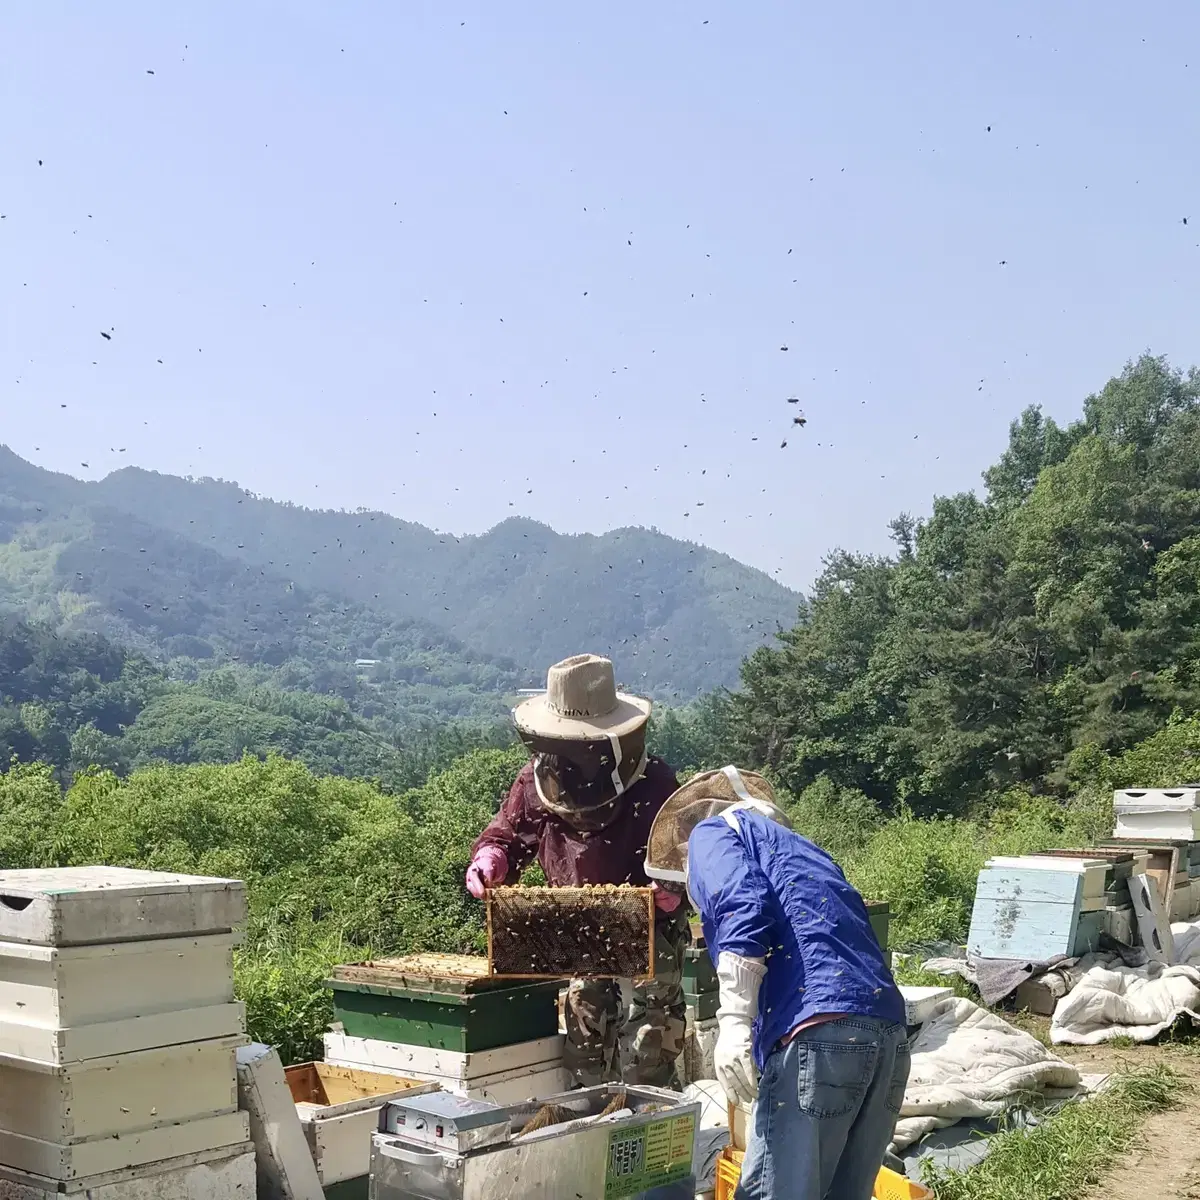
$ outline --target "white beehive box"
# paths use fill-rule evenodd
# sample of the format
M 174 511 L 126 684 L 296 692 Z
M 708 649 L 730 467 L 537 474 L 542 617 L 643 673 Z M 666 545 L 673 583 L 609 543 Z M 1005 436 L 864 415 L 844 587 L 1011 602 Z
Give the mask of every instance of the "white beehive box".
M 49 1200 L 53 1197 L 72 1196 L 80 1200 L 255 1200 L 257 1187 L 254 1150 L 251 1146 L 244 1144 L 177 1157 L 143 1166 L 65 1181 L 0 1166 L 0 1200 Z
M 0 940 L 54 946 L 86 945 L 225 932 L 238 928 L 246 917 L 245 887 L 242 881 L 100 866 L 0 871 Z
M 72 1144 L 47 1141 L 0 1129 L 0 1161 L 14 1168 L 53 1180 L 66 1181 L 139 1167 L 177 1157 L 227 1147 L 239 1146 L 249 1140 L 248 1114 L 236 1111 L 132 1133 L 119 1137 L 109 1136 Z
M 0 1061 L 0 1136 L 17 1135 L 66 1146 L 102 1139 L 117 1140 L 138 1132 L 203 1117 L 237 1111 L 235 1052 L 243 1038 L 231 1037 L 217 1040 L 149 1050 L 57 1066 L 9 1057 Z M 0 1162 L 36 1170 L 0 1153 Z
M 562 1066 L 563 1037 L 559 1035 L 479 1052 L 465 1053 L 352 1037 L 333 1031 L 323 1036 L 326 1063 L 392 1074 L 422 1082 L 435 1083 L 447 1090 L 500 1104 L 511 1104 L 565 1090 L 570 1086 L 570 1075 Z
M 905 1005 L 905 1021 L 907 1026 L 923 1025 L 929 1018 L 935 1006 L 941 1001 L 953 996 L 953 990 L 947 987 L 927 986 L 914 986 L 900 985 L 899 989 Z
M 555 1035 L 483 1051 L 463 1052 L 348 1036 L 335 1030 L 324 1035 L 325 1061 L 382 1070 L 391 1074 L 410 1074 L 414 1077 L 435 1076 L 467 1085 L 481 1079 L 522 1069 L 534 1072 L 561 1065 L 565 1040 L 564 1035 Z
M 389 1100 L 417 1095 L 437 1090 L 438 1085 L 405 1078 L 401 1076 L 320 1062 L 300 1064 L 286 1069 L 285 1074 L 292 1099 L 322 1186 L 326 1188 L 346 1180 L 364 1178 L 369 1174 L 372 1136 L 378 1128 L 380 1110 Z
M 702 1080 L 715 1080 L 714 1051 L 719 1030 L 717 1018 L 696 1021 L 693 1008 L 689 1005 L 686 1012 L 684 1046 L 677 1062 L 677 1070 L 682 1085 Z
M 232 962 L 235 933 L 99 945 L 58 947 L 9 942 L 0 944 L 0 1053 L 55 1064 L 244 1033 L 244 1008 L 234 1001 Z
M 1200 787 L 1183 787 L 1168 789 L 1161 788 L 1147 789 L 1119 789 L 1114 792 L 1114 808 L 1117 813 L 1131 811 L 1136 812 L 1174 810 L 1186 810 L 1200 808 Z

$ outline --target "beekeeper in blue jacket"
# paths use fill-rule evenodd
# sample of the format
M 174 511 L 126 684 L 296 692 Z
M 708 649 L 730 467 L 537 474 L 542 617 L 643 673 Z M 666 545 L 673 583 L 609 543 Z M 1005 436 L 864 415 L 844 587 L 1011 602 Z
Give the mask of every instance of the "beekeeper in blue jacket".
M 903 1001 L 871 928 L 864 901 L 826 851 L 792 830 L 767 781 L 757 774 L 730 767 L 696 776 L 665 802 L 652 827 L 647 849 L 646 874 L 665 883 L 684 883 L 700 918 L 719 981 L 718 1037 L 714 1055 L 717 1076 L 731 1102 L 755 1104 L 736 1200 L 869 1200 L 901 1107 L 909 1068 Z

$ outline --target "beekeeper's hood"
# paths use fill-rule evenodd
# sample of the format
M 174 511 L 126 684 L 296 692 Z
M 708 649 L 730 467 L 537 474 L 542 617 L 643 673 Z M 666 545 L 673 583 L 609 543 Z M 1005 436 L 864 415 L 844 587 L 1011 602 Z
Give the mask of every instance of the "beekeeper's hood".
M 790 820 L 777 804 L 770 783 L 759 774 L 730 766 L 697 775 L 675 792 L 665 803 L 653 822 L 648 840 L 644 871 L 650 878 L 664 882 L 687 883 L 687 842 L 693 829 L 703 820 L 713 816 L 721 816 L 737 829 L 736 812 L 743 810 L 755 811 L 790 829 Z

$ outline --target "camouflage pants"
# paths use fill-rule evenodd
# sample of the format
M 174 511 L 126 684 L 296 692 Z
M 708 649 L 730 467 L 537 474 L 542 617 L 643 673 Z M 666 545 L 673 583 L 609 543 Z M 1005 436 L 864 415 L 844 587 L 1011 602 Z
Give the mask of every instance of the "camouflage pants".
M 566 1042 L 563 1062 L 580 1087 L 619 1081 L 656 1086 L 671 1086 L 677 1082 L 676 1062 L 683 1048 L 685 1029 L 685 1005 L 682 988 L 683 957 L 691 938 L 686 917 L 658 920 L 655 933 L 655 977 L 647 980 L 577 979 L 570 982 L 565 1003 Z

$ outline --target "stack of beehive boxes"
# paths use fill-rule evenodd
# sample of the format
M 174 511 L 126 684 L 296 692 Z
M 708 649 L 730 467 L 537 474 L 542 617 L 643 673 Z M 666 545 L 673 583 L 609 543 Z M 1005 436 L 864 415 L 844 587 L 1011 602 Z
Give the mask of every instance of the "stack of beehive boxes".
M 1147 873 L 1155 879 L 1163 906 L 1171 921 L 1185 921 L 1200 913 L 1200 787 L 1189 786 L 1169 789 L 1122 789 L 1114 793 L 1116 821 L 1113 838 L 1103 844 L 1135 849 L 1149 853 L 1151 859 Z
M 325 1061 L 332 1065 L 392 1073 L 417 1082 L 427 1082 L 471 1097 L 507 1104 L 564 1090 L 570 1081 L 562 1063 L 564 1039 L 558 1028 L 558 981 L 524 981 L 490 977 L 486 957 L 425 954 L 337 967 L 328 983 L 334 994 L 335 1029 L 325 1036 Z
M 244 1037 L 244 1010 L 233 998 L 232 950 L 245 913 L 245 887 L 237 881 L 99 867 L 0 872 L 0 1196 L 27 1199 L 72 1193 L 98 1200 L 153 1196 L 158 1200 L 254 1200 L 255 1167 L 245 1114 L 238 1111 L 235 1054 Z
M 683 972 L 683 989 L 686 1008 L 684 1049 L 678 1064 L 680 1082 L 686 1084 L 699 1080 L 715 1078 L 713 1059 L 717 1030 L 716 1012 L 719 1005 L 719 985 L 714 966 L 708 953 L 702 929 L 698 920 L 691 925 L 692 945 L 686 950 Z

